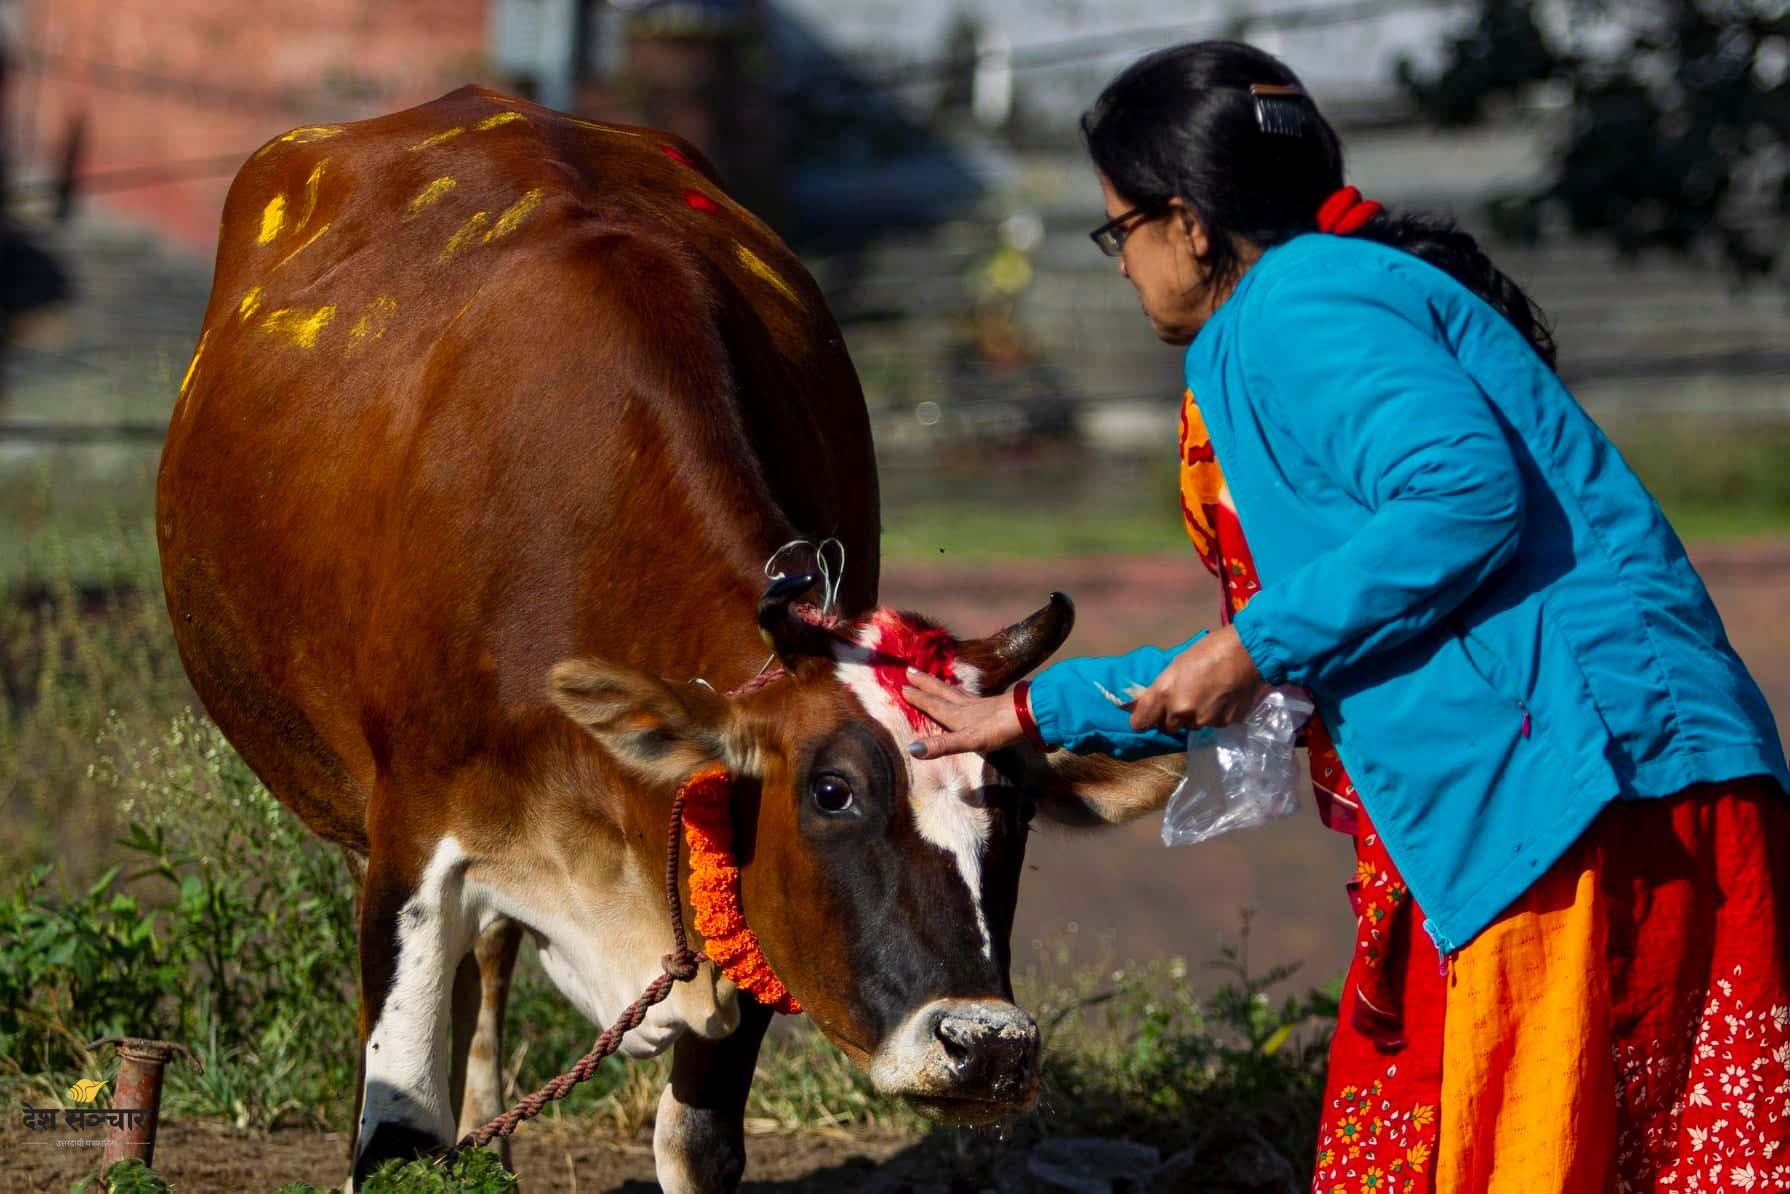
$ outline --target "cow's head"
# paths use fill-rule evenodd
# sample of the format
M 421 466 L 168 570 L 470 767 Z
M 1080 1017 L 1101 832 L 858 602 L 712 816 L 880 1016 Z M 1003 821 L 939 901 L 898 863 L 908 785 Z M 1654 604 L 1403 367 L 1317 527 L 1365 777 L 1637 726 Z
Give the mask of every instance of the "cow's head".
M 760 607 L 760 620 L 787 676 L 736 698 L 590 661 L 569 661 L 553 671 L 554 699 L 635 775 L 667 790 L 702 765 L 720 760 L 735 774 L 735 829 L 744 911 L 772 967 L 827 1036 L 869 1071 L 879 1091 L 906 1096 L 928 1114 L 956 1122 L 984 1122 L 1030 1106 L 1036 1097 L 1040 1064 L 1038 1027 L 1011 1000 L 1008 941 L 1033 808 L 1083 821 L 1120 778 L 1107 774 L 1059 775 L 1035 757 L 912 759 L 903 747 L 931 724 L 900 696 L 908 665 L 988 695 L 1004 691 L 1052 653 L 1069 634 L 1074 610 L 1060 594 L 1030 619 L 983 639 L 962 640 L 916 616 L 881 608 L 853 621 L 823 626 L 790 605 L 803 581 L 772 585 Z

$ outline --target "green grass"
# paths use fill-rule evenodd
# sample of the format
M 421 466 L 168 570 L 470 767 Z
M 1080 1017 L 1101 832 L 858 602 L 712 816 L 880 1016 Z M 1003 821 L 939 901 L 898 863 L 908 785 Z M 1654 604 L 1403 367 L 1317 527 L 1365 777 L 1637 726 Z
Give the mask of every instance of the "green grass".
M 1736 541 L 1790 538 L 1790 512 L 1784 509 L 1738 506 L 1705 505 L 1687 502 L 1662 503 L 1666 515 L 1681 539 L 1689 544 L 1717 544 Z
M 913 506 L 885 513 L 884 558 L 891 561 L 972 563 L 982 560 L 1042 559 L 1095 554 L 1160 554 L 1191 550 L 1177 515 L 1132 506 L 1089 504 L 1056 510 L 1015 513 L 979 506 L 941 503 Z
M 882 470 L 884 558 L 905 563 L 999 561 L 1093 554 L 1157 554 L 1189 551 L 1178 511 L 1173 453 L 1149 462 L 1090 460 L 1059 452 L 1028 462 L 989 463 L 963 457 L 942 468 L 917 468 L 892 462 Z M 0 584 L 61 574 L 85 585 L 156 577 L 152 515 L 156 446 L 136 444 L 89 448 L 55 448 L 0 470 Z M 1693 543 L 1790 535 L 1790 420 L 1670 417 L 1622 418 L 1605 414 L 1606 426 L 1626 458 L 1660 501 L 1682 538 Z
M 883 549 L 886 559 L 903 562 L 1039 559 L 1086 554 L 1152 554 L 1190 551 L 1180 520 L 1171 459 L 1141 466 L 1052 464 L 1039 467 L 897 474 L 885 484 Z M 1644 419 L 1607 419 L 1607 429 L 1627 461 L 1659 501 L 1681 538 L 1693 544 L 1790 535 L 1790 420 L 1651 416 Z
M 153 446 L 130 445 L 95 449 L 52 448 L 0 469 L 0 587 L 10 587 L 25 581 L 43 582 L 61 578 L 82 586 L 157 577 L 157 559 L 153 528 L 154 480 L 159 449 Z
M 928 562 L 974 563 L 979 561 L 1044 560 L 1082 555 L 1113 554 L 1161 555 L 1192 551 L 1178 518 L 1166 519 L 1150 511 L 1126 507 L 1080 507 L 1048 514 L 1006 515 L 983 508 L 940 504 L 912 508 L 887 518 L 882 547 L 886 563 L 922 564 Z M 1710 544 L 1752 539 L 1790 538 L 1790 507 L 1711 503 L 1692 498 L 1661 501 L 1664 510 L 1680 538 L 1690 544 Z

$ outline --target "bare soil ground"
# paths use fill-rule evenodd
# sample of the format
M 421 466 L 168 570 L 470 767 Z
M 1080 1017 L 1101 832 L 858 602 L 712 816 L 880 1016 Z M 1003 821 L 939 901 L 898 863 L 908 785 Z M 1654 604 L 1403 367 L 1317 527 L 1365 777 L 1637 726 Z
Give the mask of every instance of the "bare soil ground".
M 1024 968 L 1039 946 L 1067 940 L 1081 962 L 1182 955 L 1195 962 L 1209 958 L 1219 940 L 1234 940 L 1240 907 L 1256 908 L 1251 957 L 1256 965 L 1303 960 L 1303 977 L 1317 984 L 1342 972 L 1352 930 L 1342 889 L 1347 867 L 1347 842 L 1303 815 L 1267 829 L 1187 850 L 1163 849 L 1154 820 L 1090 836 L 1048 832 L 1034 836 L 1015 932 L 1015 967 Z M 1037 608 L 1053 588 L 1068 592 L 1078 603 L 1078 627 L 1066 653 L 1089 654 L 1122 650 L 1142 642 L 1173 644 L 1204 625 L 1217 597 L 1211 580 L 1191 557 L 1080 560 L 985 566 L 894 566 L 885 575 L 885 600 L 930 613 L 963 634 L 982 633 Z M 752 1138 L 748 1191 L 802 1194 L 847 1190 L 947 1194 L 997 1188 L 1019 1155 L 987 1137 L 941 1131 L 926 1137 L 833 1133 Z M 260 1133 L 207 1124 L 164 1123 L 157 1151 L 158 1169 L 183 1193 L 266 1190 L 299 1178 L 324 1186 L 345 1176 L 347 1143 L 341 1135 L 301 1131 Z M 1723 614 L 1732 642 L 1752 668 L 1784 725 L 1790 703 L 1790 544 L 1737 544 L 1692 552 Z M 592 1138 L 570 1122 L 537 1121 L 515 1137 L 513 1162 L 528 1191 L 642 1191 L 654 1189 L 650 1141 Z M 0 1124 L 0 1191 L 62 1190 L 97 1163 L 97 1152 L 32 1142 L 16 1121 Z
M 977 1167 L 977 1157 L 959 1158 L 948 1135 L 930 1144 L 912 1136 L 857 1136 L 835 1133 L 754 1137 L 748 1144 L 751 1178 L 743 1188 L 761 1194 L 808 1194 L 869 1189 L 952 1190 L 959 1171 L 969 1175 Z M 180 1194 L 262 1192 L 300 1179 L 321 1187 L 339 1186 L 347 1174 L 349 1142 L 345 1134 L 295 1130 L 268 1133 L 206 1123 L 176 1121 L 162 1124 L 155 1153 L 155 1169 Z M 656 1189 L 650 1140 L 591 1138 L 570 1122 L 536 1121 L 522 1128 L 512 1142 L 512 1163 L 529 1194 L 642 1194 Z M 16 1121 L 0 1131 L 0 1189 L 7 1191 L 66 1191 L 72 1182 L 98 1167 L 99 1149 L 62 1147 L 25 1141 Z

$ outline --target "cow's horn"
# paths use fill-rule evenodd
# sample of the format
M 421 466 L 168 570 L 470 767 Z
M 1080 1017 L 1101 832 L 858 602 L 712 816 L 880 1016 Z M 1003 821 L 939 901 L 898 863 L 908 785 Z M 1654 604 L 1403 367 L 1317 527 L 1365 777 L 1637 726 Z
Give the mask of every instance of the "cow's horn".
M 980 673 L 979 690 L 986 695 L 1003 691 L 1040 665 L 1064 643 L 1074 626 L 1074 605 L 1064 593 L 1052 592 L 1046 605 L 1026 618 L 988 637 L 959 643 L 959 656 L 963 661 L 976 667 Z
M 822 579 L 817 573 L 805 573 L 776 578 L 758 601 L 757 622 L 766 640 L 785 667 L 790 667 L 799 659 L 813 657 L 831 657 L 832 640 L 825 630 L 799 615 L 792 607 L 796 599 L 814 588 Z

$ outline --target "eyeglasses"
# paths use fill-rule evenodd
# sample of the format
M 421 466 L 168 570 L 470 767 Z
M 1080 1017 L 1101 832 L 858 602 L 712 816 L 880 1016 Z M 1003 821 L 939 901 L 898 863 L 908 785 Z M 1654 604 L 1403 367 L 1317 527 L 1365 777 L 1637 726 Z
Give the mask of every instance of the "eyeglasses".
M 1123 213 L 1089 233 L 1090 237 L 1104 255 L 1115 258 L 1121 256 L 1125 241 L 1138 224 L 1130 224 L 1136 217 L 1154 218 L 1157 213 L 1139 206 Z

